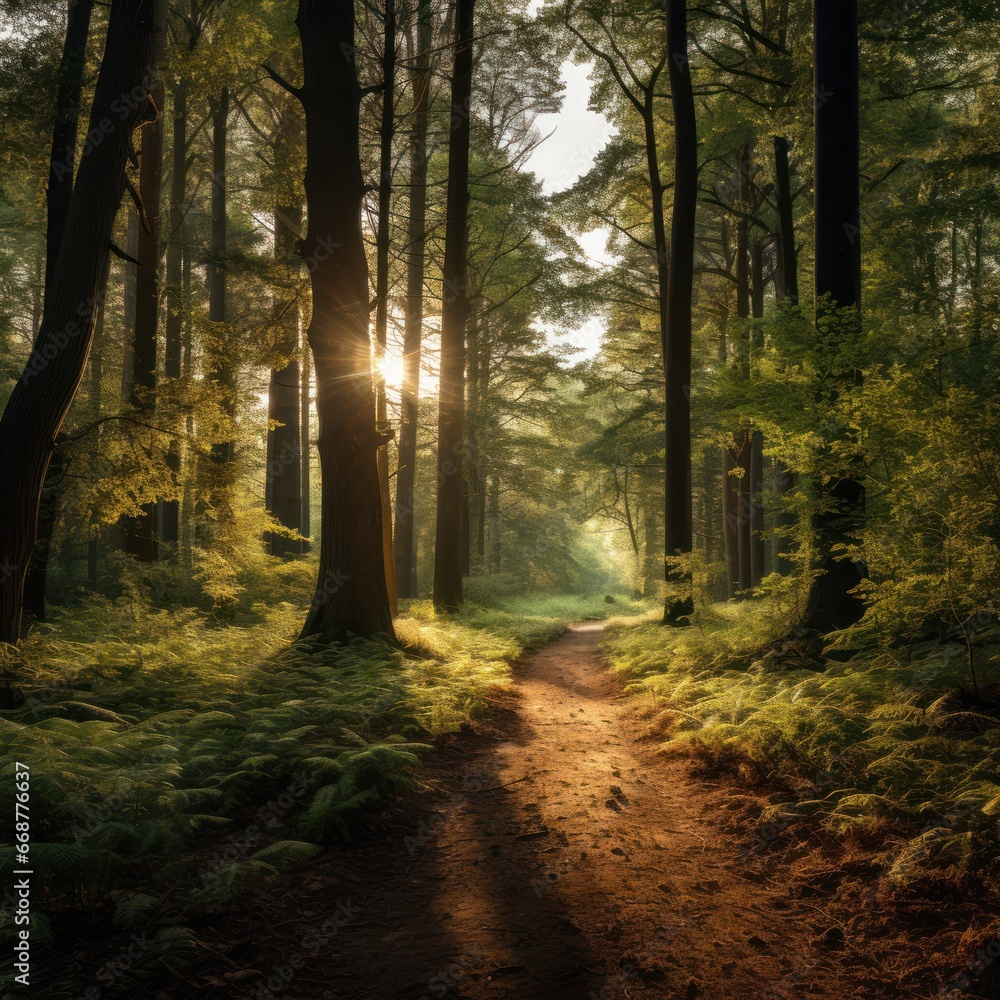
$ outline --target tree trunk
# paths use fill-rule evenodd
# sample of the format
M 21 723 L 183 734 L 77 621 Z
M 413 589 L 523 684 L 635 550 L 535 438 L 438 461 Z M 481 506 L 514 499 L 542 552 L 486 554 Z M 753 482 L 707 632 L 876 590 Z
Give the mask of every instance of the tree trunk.
M 675 153 L 675 178 L 667 302 L 667 319 L 663 349 L 666 381 L 666 433 L 665 552 L 668 559 L 666 581 L 682 587 L 682 595 L 668 596 L 665 603 L 664 624 L 682 625 L 693 609 L 693 599 L 685 592 L 690 586 L 690 576 L 677 572 L 669 563 L 670 556 L 691 554 L 693 545 L 692 526 L 691 439 L 690 410 L 693 278 L 698 179 L 697 134 L 693 89 L 687 51 L 687 0 L 666 0 L 668 67 L 674 117 Z
M 423 315 L 423 294 L 426 233 L 427 179 L 427 123 L 431 79 L 429 54 L 432 42 L 432 10 L 430 0 L 420 0 L 418 12 L 416 65 L 413 80 L 414 91 L 410 156 L 407 286 L 403 352 L 404 372 L 401 394 L 401 420 L 398 443 L 398 464 L 396 480 L 395 541 L 394 549 L 396 586 L 400 597 L 408 598 L 416 596 L 416 559 L 414 533 L 414 492 Z
M 763 434 L 757 429 L 750 434 L 749 470 L 749 513 L 750 583 L 752 587 L 758 587 L 762 581 L 765 571 L 763 488 Z M 763 241 L 759 239 L 753 244 L 751 261 L 752 283 L 752 311 L 754 319 L 761 319 L 764 314 Z M 751 352 L 763 346 L 762 334 L 757 324 L 751 331 L 748 346 Z
M 750 511 L 750 581 L 752 587 L 758 587 L 762 581 L 765 571 L 764 521 L 763 498 L 763 434 L 759 431 L 753 431 L 750 437 L 749 467 Z
M 799 296 L 797 258 L 796 250 L 789 159 L 789 141 L 777 136 L 774 140 L 774 151 L 780 231 L 780 267 L 781 281 L 776 284 L 776 295 L 779 300 L 786 300 L 793 306 L 798 304 Z
M 380 165 L 376 241 L 376 340 L 378 362 L 382 362 L 386 356 L 387 344 L 393 155 L 395 127 L 396 14 L 394 0 L 385 0 L 382 70 L 383 74 L 383 97 L 380 130 Z M 392 615 L 397 615 L 397 605 L 392 530 L 392 513 L 390 493 L 388 443 L 379 448 L 377 458 L 382 520 L 383 556 L 387 589 Z M 385 377 L 380 363 L 376 379 L 376 423 L 381 432 L 388 429 L 388 419 Z
M 751 443 L 751 436 L 749 432 L 745 432 L 736 455 L 736 467 L 740 473 L 738 481 L 739 590 L 745 598 L 752 587 L 752 572 L 751 567 L 752 551 L 750 526 L 752 518 L 750 457 Z
M 308 337 L 315 363 L 322 493 L 322 522 L 319 575 L 315 596 L 301 635 L 324 642 L 341 642 L 355 636 L 394 635 L 384 570 L 377 450 L 386 440 L 376 429 L 369 326 L 369 282 L 362 228 L 362 208 L 365 190 L 360 161 L 360 90 L 354 58 L 354 13 L 352 5 L 327 3 L 323 0 L 300 0 L 296 21 L 302 42 L 304 83 L 298 91 L 305 113 L 307 136 L 305 187 L 308 206 L 308 229 L 302 249 L 311 273 L 313 305 Z
M 213 324 L 209 378 L 217 387 L 222 413 L 231 419 L 235 412 L 235 388 L 227 324 L 227 268 L 226 263 L 228 219 L 227 210 L 227 151 L 230 96 L 228 88 L 224 88 L 218 100 L 212 103 L 212 131 L 213 164 L 211 205 L 212 211 L 209 261 L 207 271 L 209 298 L 209 322 Z M 235 457 L 235 446 L 231 433 L 228 440 L 213 443 L 212 458 L 216 464 L 231 464 Z
M 727 571 L 727 589 L 729 600 L 735 599 L 741 589 L 740 584 L 739 521 L 739 482 L 733 474 L 738 466 L 732 448 L 726 448 L 723 453 L 722 509 Z
M 54 123 L 49 166 L 45 270 L 45 297 L 49 295 L 52 277 L 64 233 L 72 195 L 80 103 L 93 0 L 69 0 L 66 33 L 59 69 Z M 50 467 L 43 489 L 37 539 L 24 590 L 24 614 L 43 622 L 46 616 L 45 598 L 49 549 L 62 489 L 53 480 L 56 469 L 54 464 Z M 60 462 L 59 480 L 66 471 Z
M 302 206 L 276 206 L 274 216 L 276 261 L 285 266 L 289 280 L 288 300 L 275 303 L 276 324 L 281 331 L 280 354 L 287 360 L 283 368 L 271 371 L 268 400 L 269 427 L 267 440 L 266 473 L 267 508 L 272 517 L 286 528 L 299 531 L 302 517 L 300 413 L 299 311 L 295 298 L 294 280 L 298 271 L 295 258 L 302 225 Z M 298 554 L 301 544 L 282 535 L 271 533 L 267 540 L 271 555 L 280 556 Z
M 0 422 L 0 466 L 6 471 L 0 494 L 0 642 L 15 643 L 19 640 L 24 581 L 36 535 L 41 490 L 55 440 L 83 375 L 93 334 L 100 284 L 112 229 L 125 186 L 125 167 L 131 144 L 132 131 L 145 107 L 143 101 L 123 102 L 120 95 L 144 94 L 153 65 L 155 25 L 153 0 L 114 0 L 110 13 L 107 43 L 92 109 L 88 150 L 81 162 L 57 264 L 52 277 L 52 293 L 46 303 L 39 334 L 21 378 L 15 386 Z
M 86 52 L 94 0 L 69 0 L 65 41 L 58 72 L 55 118 L 49 166 L 49 178 L 46 198 L 47 208 L 45 291 L 47 295 L 51 287 L 52 278 L 66 225 L 72 194 L 82 83 L 86 60 Z
M 281 124 L 274 145 L 274 172 L 280 186 L 274 210 L 274 258 L 285 277 L 284 294 L 274 297 L 275 328 L 278 332 L 277 352 L 284 361 L 282 367 L 271 371 L 268 398 L 268 428 L 265 476 L 266 508 L 273 519 L 287 528 L 298 531 L 301 527 L 302 505 L 300 394 L 299 326 L 300 318 L 296 288 L 301 260 L 298 254 L 298 242 L 301 237 L 303 217 L 302 204 L 296 201 L 296 187 L 291 181 L 295 150 L 301 142 L 302 123 L 298 108 L 289 106 L 282 111 Z M 299 554 L 301 544 L 274 532 L 264 539 L 272 555 L 281 556 Z
M 111 255 L 107 253 L 104 269 L 95 324 L 93 347 L 89 357 L 90 377 L 88 391 L 91 419 L 96 424 L 100 421 L 102 410 L 103 351 L 106 287 Z M 99 558 L 99 536 L 97 526 L 98 512 L 95 507 L 92 511 L 88 534 L 87 562 L 88 566 L 88 587 L 93 592 L 97 592 L 99 580 L 98 564 Z M 94 452 L 100 455 L 101 441 L 101 428 L 98 424 L 95 430 Z
M 166 255 L 166 300 L 164 374 L 167 379 L 178 380 L 181 376 L 182 335 L 183 317 L 186 306 L 182 286 L 183 279 L 182 272 L 185 237 L 187 174 L 187 80 L 183 78 L 177 82 L 173 97 L 173 154 L 169 227 Z M 165 500 L 160 502 L 159 519 L 159 535 L 162 542 L 175 545 L 180 539 L 180 506 L 178 500 Z M 168 463 L 175 481 L 181 470 L 181 445 L 174 441 L 168 456 Z
M 861 272 L 859 160 L 860 156 L 857 0 L 815 0 L 815 135 L 816 292 L 819 314 L 839 309 L 844 316 L 856 316 L 860 325 Z M 849 592 L 863 580 L 863 568 L 851 561 L 834 557 L 834 547 L 854 540 L 864 521 L 865 495 L 863 483 L 847 475 L 823 485 L 831 507 L 813 520 L 823 571 L 812 584 L 804 624 L 825 633 L 857 623 L 863 613 L 863 602 Z M 857 372 L 823 372 L 824 393 L 835 391 L 828 383 L 856 384 Z M 844 335 L 842 328 L 832 335 Z
M 468 233 L 470 110 L 473 58 L 473 32 L 474 0 L 457 0 L 455 56 L 452 83 L 446 235 L 442 302 L 438 453 L 438 484 L 433 599 L 437 612 L 456 612 L 462 603 L 462 543 L 465 328 L 468 312 L 467 251 Z
M 150 84 L 150 98 L 156 118 L 142 126 L 141 138 L 139 192 L 143 213 L 138 233 L 134 324 L 131 355 L 131 382 L 127 401 L 141 413 L 149 415 L 154 411 L 157 382 L 157 332 L 159 315 L 161 227 L 161 188 L 162 180 L 164 83 L 160 77 Z M 123 519 L 123 550 L 143 562 L 156 561 L 158 550 L 156 531 L 156 502 L 144 505 L 140 514 Z M 155 58 L 160 61 L 166 36 L 166 0 L 155 0 L 157 41 Z
M 776 299 L 786 301 L 792 306 L 797 306 L 799 299 L 798 273 L 789 160 L 789 144 L 787 139 L 778 137 L 774 141 L 775 170 L 780 227 L 779 250 L 780 278 L 776 283 Z M 786 530 L 795 525 L 796 521 L 794 514 L 780 510 L 774 518 L 773 556 L 774 571 L 782 575 L 789 575 L 794 567 L 787 557 L 792 545 L 792 541 Z M 782 496 L 792 491 L 795 484 L 795 477 L 782 463 L 775 461 L 773 481 L 776 495 Z
M 301 552 L 308 553 L 311 548 L 311 464 L 311 409 L 310 405 L 311 361 L 309 347 L 307 338 L 303 337 L 300 342 L 300 358 L 301 380 L 300 403 L 301 408 L 300 419 L 301 467 L 301 518 L 300 533 L 304 539 L 301 545 Z

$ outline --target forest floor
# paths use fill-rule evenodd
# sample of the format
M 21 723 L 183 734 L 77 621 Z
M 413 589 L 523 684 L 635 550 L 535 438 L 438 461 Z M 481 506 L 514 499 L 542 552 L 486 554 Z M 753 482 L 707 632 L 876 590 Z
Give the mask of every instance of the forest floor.
M 660 756 L 634 700 L 625 695 L 599 654 L 602 625 L 581 623 L 516 666 L 514 686 L 485 721 L 441 741 L 424 774 L 425 790 L 402 798 L 381 817 L 378 835 L 330 852 L 304 868 L 262 879 L 237 913 L 219 916 L 199 932 L 214 973 L 187 971 L 198 997 L 337 998 L 341 1000 L 502 1000 L 618 1000 L 723 1000 L 809 996 L 847 998 L 998 996 L 992 970 L 950 993 L 943 962 L 928 963 L 928 950 L 952 919 L 944 903 L 916 908 L 902 924 L 870 895 L 871 857 L 855 857 L 835 842 L 799 842 L 763 852 L 755 847 L 747 820 L 748 796 L 723 783 L 695 776 L 686 762 Z M 964 955 L 949 956 L 952 977 L 962 969 Z

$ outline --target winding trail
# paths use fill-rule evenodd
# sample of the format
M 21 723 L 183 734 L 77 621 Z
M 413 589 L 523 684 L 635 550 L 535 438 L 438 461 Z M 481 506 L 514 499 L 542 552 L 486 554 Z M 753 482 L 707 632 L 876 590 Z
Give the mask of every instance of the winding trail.
M 683 764 L 665 760 L 637 734 L 642 724 L 598 654 L 601 625 L 582 624 L 523 660 L 516 670 L 516 692 L 486 732 L 456 736 L 431 765 L 432 793 L 415 797 L 396 818 L 400 836 L 327 856 L 284 888 L 284 921 L 245 940 L 245 953 L 264 974 L 300 954 L 307 956 L 273 995 L 289 1000 L 326 997 L 341 1000 L 592 1000 L 662 1000 L 893 996 L 870 983 L 838 942 L 843 936 L 817 899 L 792 890 L 786 880 L 771 881 L 746 857 L 746 841 L 731 834 L 732 793 L 692 780 Z M 308 935 L 328 920 L 337 902 L 347 902 L 352 915 L 316 955 Z M 251 978 L 240 995 L 255 996 Z

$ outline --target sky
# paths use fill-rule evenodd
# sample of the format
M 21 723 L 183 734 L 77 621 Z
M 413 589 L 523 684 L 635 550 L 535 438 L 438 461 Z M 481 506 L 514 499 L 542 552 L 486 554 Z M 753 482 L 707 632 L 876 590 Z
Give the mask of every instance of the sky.
M 565 87 L 563 106 L 558 113 L 539 116 L 536 125 L 545 139 L 533 153 L 526 165 L 542 181 L 544 193 L 550 194 L 567 189 L 591 167 L 596 156 L 615 133 L 615 129 L 603 115 L 588 109 L 591 87 L 589 76 L 592 67 L 588 64 L 577 65 L 567 61 L 561 67 L 561 74 Z M 562 331 L 547 327 L 546 332 L 552 345 L 569 345 L 582 349 L 572 357 L 575 362 L 594 356 L 599 350 L 605 327 L 603 320 L 593 319 L 578 329 Z M 601 267 L 611 265 L 613 258 L 606 253 L 607 230 L 599 229 L 579 236 L 578 241 L 590 262 Z

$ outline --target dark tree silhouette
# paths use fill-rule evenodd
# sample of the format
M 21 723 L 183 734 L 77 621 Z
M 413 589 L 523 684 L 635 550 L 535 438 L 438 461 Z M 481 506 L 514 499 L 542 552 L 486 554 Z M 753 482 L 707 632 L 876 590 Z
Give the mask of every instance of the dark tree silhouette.
M 693 600 L 685 594 L 691 582 L 670 565 L 669 557 L 691 554 L 693 541 L 692 514 L 690 400 L 693 280 L 696 212 L 698 189 L 697 132 L 692 82 L 687 47 L 687 0 L 667 0 L 667 60 L 674 119 L 675 147 L 675 181 L 663 352 L 666 383 L 666 445 L 665 552 L 668 559 L 666 573 L 668 585 L 680 586 L 680 592 L 666 598 L 664 624 L 682 625 L 693 609 Z
M 408 598 L 415 595 L 414 491 L 423 315 L 423 295 L 426 234 L 427 180 L 427 123 L 431 79 L 429 54 L 432 42 L 432 9 L 429 0 L 420 0 L 418 17 L 410 157 L 407 286 L 403 352 L 404 372 L 401 394 L 401 420 L 398 444 L 398 467 L 396 481 L 395 538 L 394 550 L 396 587 L 400 597 Z
M 844 336 L 852 324 L 860 322 L 861 278 L 859 87 L 858 19 L 857 0 L 816 0 L 814 11 L 816 154 L 815 158 L 816 282 L 819 337 Z M 849 592 L 863 579 L 859 565 L 837 556 L 836 547 L 853 540 L 864 519 L 865 491 L 861 481 L 845 476 L 824 484 L 828 503 L 814 520 L 823 571 L 812 584 L 804 624 L 825 633 L 855 623 L 864 611 L 862 601 Z M 855 371 L 822 372 L 824 393 L 837 392 L 837 386 L 857 379 Z
M 272 75 L 302 102 L 306 125 L 306 193 L 309 222 L 302 249 L 311 277 L 313 303 L 308 338 L 314 361 L 319 430 L 318 445 L 322 478 L 321 546 L 318 584 L 302 635 L 323 642 L 345 641 L 352 636 L 394 635 L 385 579 L 382 543 L 382 521 L 376 452 L 387 440 L 376 428 L 371 356 L 368 271 L 362 229 L 362 207 L 365 190 L 359 151 L 361 93 L 354 59 L 354 13 L 352 5 L 315 0 L 300 0 L 296 21 L 302 43 L 304 83 L 293 88 L 272 71 Z
M 462 602 L 463 423 L 464 413 L 465 328 L 469 310 L 467 273 L 469 152 L 471 131 L 471 98 L 473 55 L 473 0 L 458 0 L 456 20 L 456 40 L 452 87 L 445 260 L 444 259 L 439 401 L 438 478 L 436 537 L 433 596 L 435 609 L 446 612 L 457 611 Z
M 0 466 L 5 470 L 0 492 L 0 642 L 16 643 L 19 638 L 24 581 L 36 535 L 41 490 L 58 433 L 81 380 L 92 341 L 97 306 L 112 229 L 126 184 L 125 167 L 130 154 L 133 128 L 151 115 L 147 92 L 154 66 L 155 0 L 114 0 L 111 8 L 106 46 L 92 108 L 87 146 L 82 157 L 59 254 L 36 343 L 0 421 Z

